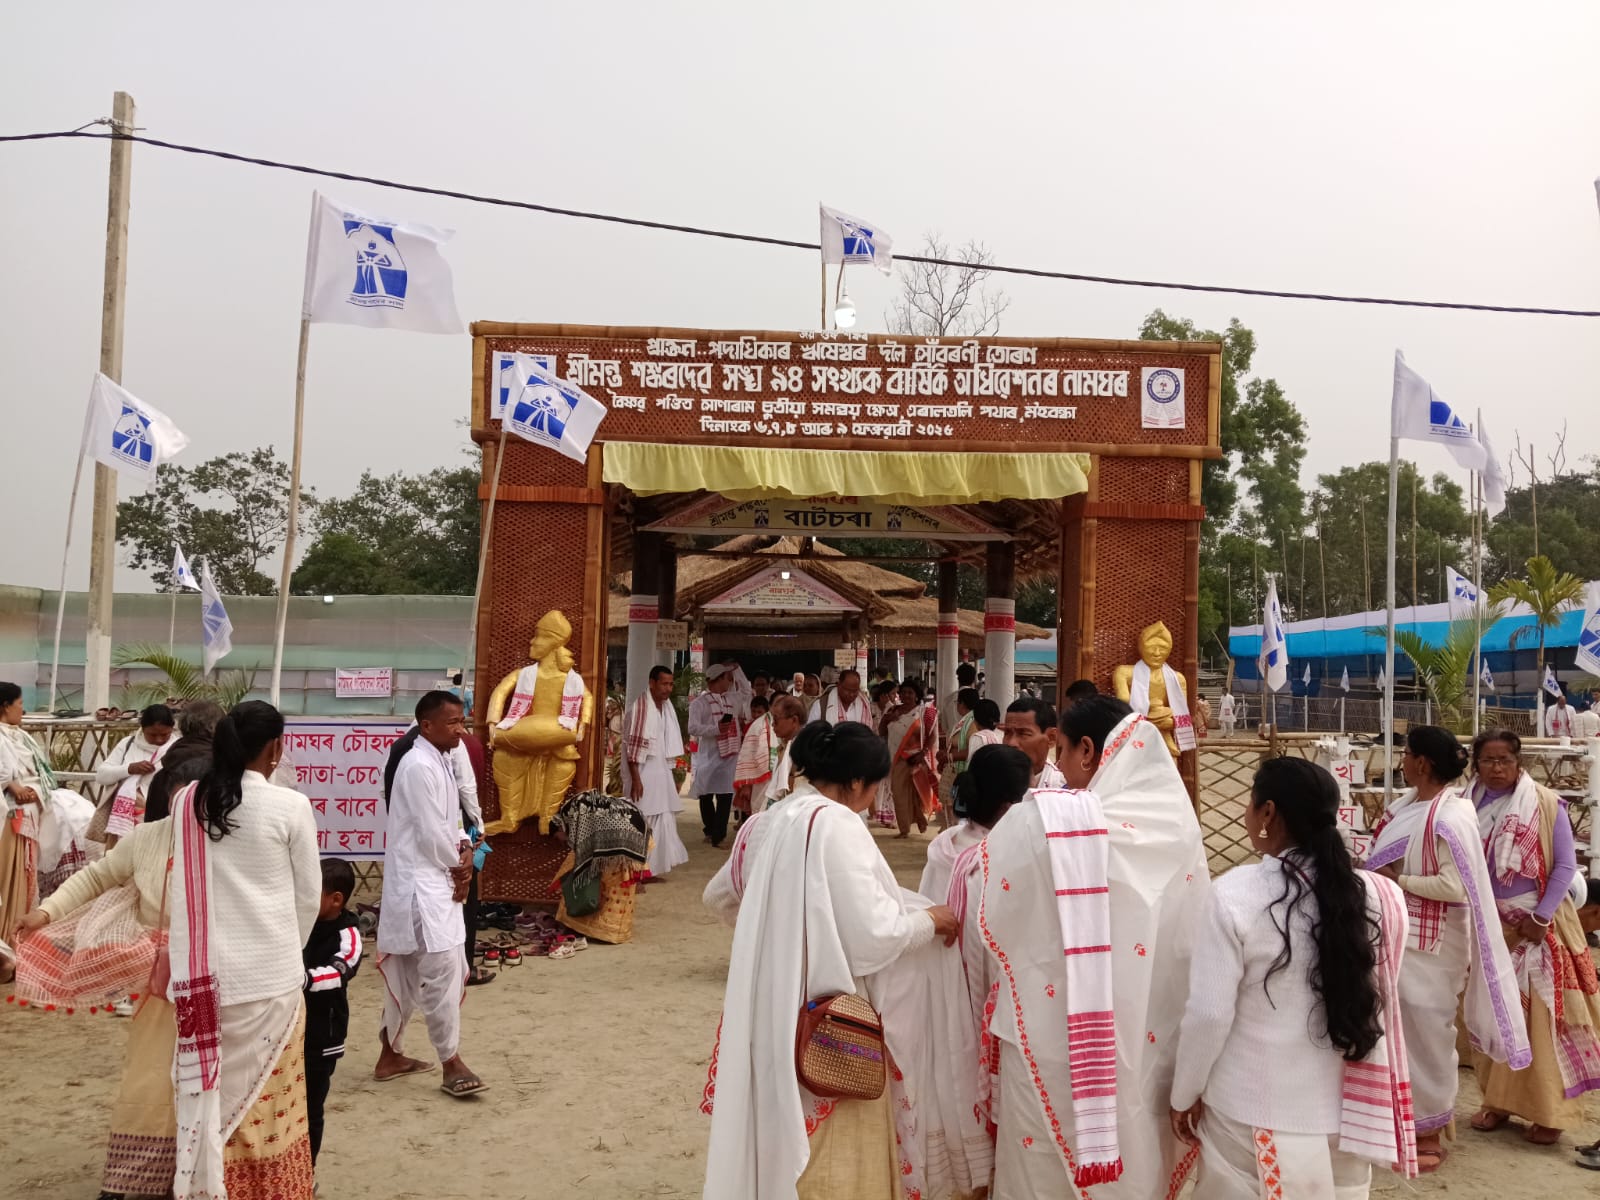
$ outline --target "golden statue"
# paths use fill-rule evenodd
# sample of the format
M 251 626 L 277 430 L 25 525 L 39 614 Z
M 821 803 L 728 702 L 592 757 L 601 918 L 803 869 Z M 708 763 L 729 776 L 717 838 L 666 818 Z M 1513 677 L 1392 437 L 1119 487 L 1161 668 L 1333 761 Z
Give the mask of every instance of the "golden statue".
M 580 756 L 577 747 L 593 717 L 593 697 L 573 668 L 574 658 L 567 645 L 573 629 L 563 613 L 552 610 L 539 620 L 529 650 L 530 665 L 508 674 L 490 695 L 487 711 L 500 816 L 485 826 L 485 835 L 511 833 L 525 820 L 538 818 L 540 833 L 547 833 L 575 775 Z
M 1118 698 L 1128 702 L 1135 711 L 1143 713 L 1160 730 L 1170 753 L 1176 758 L 1182 751 L 1195 749 L 1195 734 L 1186 699 L 1186 683 L 1183 676 L 1167 664 L 1173 645 L 1172 635 L 1163 622 L 1159 621 L 1142 630 L 1139 639 L 1140 663 L 1115 667 L 1112 676 L 1113 690 Z

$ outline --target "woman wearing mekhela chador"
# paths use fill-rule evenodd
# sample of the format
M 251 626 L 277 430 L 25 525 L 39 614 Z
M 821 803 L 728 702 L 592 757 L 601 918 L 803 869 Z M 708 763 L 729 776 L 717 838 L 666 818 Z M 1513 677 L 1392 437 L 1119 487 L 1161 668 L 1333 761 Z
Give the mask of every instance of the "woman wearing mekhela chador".
M 1202 834 L 1186 789 L 1158 729 L 1115 697 L 1097 695 L 1061 714 L 1059 764 L 1069 788 L 1032 791 L 980 844 L 982 887 L 975 917 L 995 974 L 985 1035 L 998 1045 L 998 1079 L 991 1081 L 996 1142 L 995 1200 L 1076 1196 L 1086 1187 L 1097 1200 L 1144 1200 L 1165 1195 L 1183 1148 L 1171 1129 L 1169 1107 L 1194 920 L 1209 887 Z
M 987 1158 L 970 1159 L 965 1150 L 987 1151 L 966 1093 L 921 1073 L 925 1058 L 962 1034 L 966 1005 L 957 1006 L 960 965 L 947 943 L 956 933 L 950 911 L 901 889 L 859 814 L 871 802 L 891 763 L 885 742 L 863 724 L 815 722 L 800 731 L 790 751 L 799 780 L 788 799 L 747 822 L 740 840 L 755 851 L 738 870 L 736 922 L 722 1020 L 703 1106 L 712 1116 L 705 1194 L 706 1200 L 876 1200 L 966 1196 L 987 1182 Z M 882 1048 L 867 1051 L 885 1066 L 885 1084 L 877 1098 L 828 1098 L 803 1084 L 796 1051 L 802 1001 L 809 1011 L 843 995 L 855 1009 L 869 1003 L 883 1023 Z M 975 1070 L 977 1049 L 969 1036 L 963 1050 Z M 931 970 L 921 952 L 939 961 Z
M 1516 976 L 1501 931 L 1475 811 L 1456 786 L 1470 758 L 1453 733 L 1436 726 L 1413 726 L 1407 733 L 1401 769 L 1410 788 L 1396 797 L 1376 827 L 1373 848 L 1363 866 L 1394 878 L 1406 894 L 1410 930 L 1400 980 L 1400 996 L 1414 1105 L 1419 1169 L 1426 1174 L 1444 1162 L 1443 1135 L 1453 1125 L 1458 1084 L 1456 1016 L 1459 1002 L 1474 1049 L 1519 1071 L 1532 1061 Z
M 1176 1135 L 1200 1150 L 1195 1200 L 1251 1200 L 1278 1196 L 1307 1200 L 1366 1200 L 1374 1161 L 1414 1177 L 1417 1163 L 1397 987 L 1408 925 L 1404 895 L 1393 881 L 1355 869 L 1338 827 L 1339 788 L 1330 773 L 1302 758 L 1270 758 L 1257 772 L 1243 819 L 1260 861 L 1235 867 L 1214 882 L 1197 927 L 1187 1007 L 1180 1034 L 1171 1116 Z
M 139 713 L 139 730 L 117 744 L 95 770 L 95 781 L 105 792 L 106 819 L 103 840 L 109 849 L 117 840 L 128 835 L 144 815 L 148 790 L 162 764 L 165 754 L 177 744 L 175 729 L 177 718 L 167 704 L 151 704 Z
M 1469 795 L 1476 808 L 1498 914 L 1508 946 L 1528 1025 L 1533 1062 L 1526 1070 L 1514 1070 L 1482 1053 L 1472 1055 L 1484 1106 L 1472 1120 L 1473 1129 L 1486 1132 L 1500 1128 L 1513 1115 L 1527 1121 L 1526 1140 L 1543 1145 L 1556 1144 L 1563 1130 L 1583 1123 L 1583 1094 L 1600 1089 L 1600 983 L 1569 889 L 1578 871 L 1571 824 L 1559 796 L 1538 784 L 1520 767 L 1520 738 L 1508 729 L 1480 733 L 1471 747 L 1475 778 Z

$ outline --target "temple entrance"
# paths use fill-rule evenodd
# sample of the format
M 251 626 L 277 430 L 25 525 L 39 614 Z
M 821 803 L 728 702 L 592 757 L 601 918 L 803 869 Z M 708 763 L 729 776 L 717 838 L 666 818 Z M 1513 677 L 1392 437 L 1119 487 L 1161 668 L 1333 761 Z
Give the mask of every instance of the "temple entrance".
M 983 659 L 988 695 L 1004 707 L 1017 693 L 1015 596 L 1018 581 L 1045 576 L 1057 584 L 1057 627 L 1023 630 L 1024 636 L 1056 636 L 1055 688 L 1085 676 L 1111 691 L 1113 670 L 1139 661 L 1139 631 L 1159 620 L 1172 632 L 1171 662 L 1196 695 L 1201 461 L 1217 455 L 1221 348 L 1217 344 L 1013 339 L 917 340 L 878 336 L 475 324 L 473 434 L 484 450 L 483 499 L 500 476 L 476 641 L 479 693 L 527 665 L 537 622 L 554 609 L 570 619 L 569 655 L 597 713 L 609 683 L 631 698 L 643 689 L 649 670 L 683 640 L 691 663 L 730 656 L 774 672 L 933 659 L 936 696 L 949 693 L 961 656 Z M 501 378 L 515 352 L 538 355 L 609 408 L 585 464 L 500 434 Z M 545 902 L 563 851 L 527 820 L 497 840 L 482 880 L 485 897 Z M 603 732 L 597 719 L 577 737 L 575 787 L 597 787 L 603 776 Z M 960 566 L 974 567 L 984 582 L 981 611 L 958 604 Z M 921 581 L 883 567 L 898 558 L 921 563 Z M 1185 752 L 1179 766 L 1194 789 L 1194 753 Z M 842 554 L 838 542 L 872 545 L 872 553 Z M 483 705 L 473 716 L 481 731 L 493 714 Z M 548 704 L 564 686 L 551 675 Z

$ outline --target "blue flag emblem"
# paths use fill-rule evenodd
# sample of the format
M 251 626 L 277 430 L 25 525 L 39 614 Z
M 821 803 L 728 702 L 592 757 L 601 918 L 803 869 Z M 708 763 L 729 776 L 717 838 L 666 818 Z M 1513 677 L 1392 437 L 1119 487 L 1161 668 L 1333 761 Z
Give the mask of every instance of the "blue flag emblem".
M 842 233 L 843 256 L 846 261 L 871 262 L 875 261 L 874 231 L 862 225 L 841 221 Z
M 219 597 L 213 596 L 204 603 L 202 613 L 204 640 L 207 645 L 216 642 L 226 626 L 231 624 Z
M 405 263 L 395 244 L 393 227 L 374 224 L 347 216 L 343 219 L 346 241 L 354 255 L 355 274 L 348 303 L 362 307 L 379 307 L 404 308 L 408 278 Z
M 1600 658 L 1600 612 L 1579 632 L 1578 645 L 1580 655 L 1586 654 L 1594 658 Z
M 1459 438 L 1470 440 L 1474 438 L 1473 431 L 1457 416 L 1446 402 L 1435 397 L 1430 400 L 1430 428 L 1433 435 L 1446 438 Z
M 510 401 L 510 396 L 513 386 L 515 360 L 516 356 L 512 353 L 502 353 L 495 354 L 494 360 L 496 377 L 499 381 L 498 392 L 498 401 L 493 416 L 497 418 L 502 418 Z M 555 357 L 547 355 L 530 355 L 526 357 L 544 370 L 553 374 L 555 370 Z
M 523 389 L 512 408 L 510 419 L 513 426 L 529 433 L 539 435 L 553 443 L 560 442 L 576 402 L 576 398 L 555 387 L 545 384 L 531 384 Z
M 111 441 L 113 453 L 129 463 L 146 468 L 153 464 L 154 450 L 150 430 L 150 419 L 133 407 L 124 404 L 120 414 L 112 429 Z

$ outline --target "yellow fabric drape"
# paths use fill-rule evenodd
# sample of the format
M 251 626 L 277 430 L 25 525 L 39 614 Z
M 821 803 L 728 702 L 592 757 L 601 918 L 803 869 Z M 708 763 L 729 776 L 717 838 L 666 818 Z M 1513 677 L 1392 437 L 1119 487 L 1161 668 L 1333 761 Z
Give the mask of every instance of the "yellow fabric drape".
M 1090 456 L 1078 453 L 962 453 L 819 450 L 607 442 L 602 453 L 604 481 L 623 485 L 640 495 L 710 491 L 738 501 L 772 497 L 857 496 L 892 504 L 935 505 L 1016 499 L 1057 499 L 1087 490 Z

